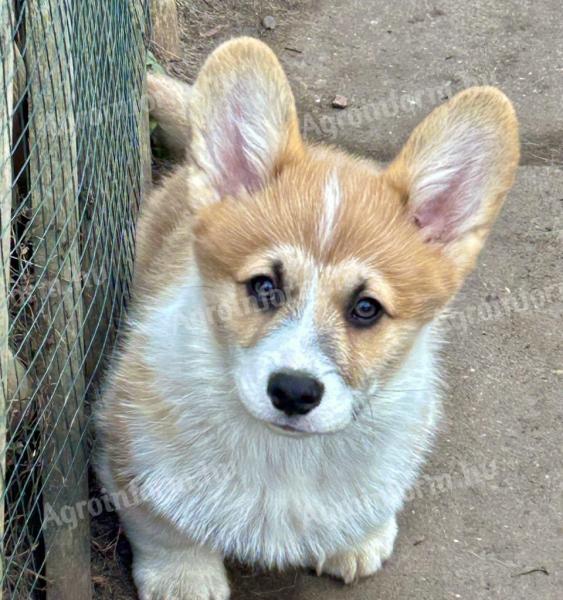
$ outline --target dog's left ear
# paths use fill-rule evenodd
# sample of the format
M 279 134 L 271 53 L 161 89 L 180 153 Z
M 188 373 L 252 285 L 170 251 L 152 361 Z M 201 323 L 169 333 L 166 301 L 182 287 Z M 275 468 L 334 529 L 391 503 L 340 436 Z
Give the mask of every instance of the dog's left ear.
M 298 158 L 303 151 L 293 95 L 284 72 L 276 57 L 267 45 L 255 39 L 242 37 L 227 42 L 215 50 L 206 61 L 192 89 L 189 108 L 192 126 L 191 153 L 192 162 L 204 179 L 204 186 L 211 186 L 213 192 L 207 202 L 258 190 L 287 163 Z
M 491 227 L 513 182 L 519 158 L 518 124 L 512 104 L 500 91 L 491 87 L 477 87 L 466 90 L 432 112 L 415 130 L 398 156 L 391 164 L 385 174 L 392 186 L 398 189 L 405 203 L 408 215 L 419 229 L 425 242 L 440 246 L 463 276 L 471 269 Z

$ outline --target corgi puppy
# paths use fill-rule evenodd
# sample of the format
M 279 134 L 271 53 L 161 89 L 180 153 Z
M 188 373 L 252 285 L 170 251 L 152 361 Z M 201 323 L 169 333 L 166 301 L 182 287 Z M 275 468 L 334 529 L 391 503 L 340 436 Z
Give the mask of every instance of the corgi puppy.
M 396 516 L 429 448 L 439 415 L 438 319 L 468 275 L 513 182 L 519 158 L 517 120 L 510 101 L 491 86 L 465 90 L 432 112 L 414 131 L 396 158 L 386 168 L 327 146 L 306 144 L 300 135 L 294 99 L 284 72 L 270 48 L 255 39 L 239 38 L 221 45 L 206 61 L 192 89 L 161 76 L 150 80 L 155 113 L 177 138 L 185 135 L 186 161 L 144 204 L 138 226 L 133 296 L 128 327 L 96 415 L 99 438 L 98 473 L 106 489 L 118 498 L 134 485 L 137 501 L 116 504 L 134 553 L 133 575 L 142 600 L 224 600 L 230 596 L 224 557 L 275 568 L 302 566 L 351 582 L 376 572 L 391 554 L 397 532 Z

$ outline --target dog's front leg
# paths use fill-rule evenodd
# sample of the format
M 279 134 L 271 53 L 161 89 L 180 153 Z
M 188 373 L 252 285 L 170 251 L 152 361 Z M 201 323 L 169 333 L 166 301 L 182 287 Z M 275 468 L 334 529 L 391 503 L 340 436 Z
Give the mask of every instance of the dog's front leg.
M 392 553 L 395 539 L 398 531 L 396 518 L 393 517 L 380 527 L 362 544 L 355 548 L 340 552 L 317 564 L 316 569 L 318 575 L 327 574 L 342 580 L 348 584 L 358 579 L 372 575 L 380 569 L 384 561 L 389 558 Z
M 121 519 L 133 550 L 133 574 L 140 600 L 227 600 L 231 594 L 222 556 L 208 547 L 195 544 L 185 537 L 168 523 L 156 518 L 138 507 L 121 514 Z

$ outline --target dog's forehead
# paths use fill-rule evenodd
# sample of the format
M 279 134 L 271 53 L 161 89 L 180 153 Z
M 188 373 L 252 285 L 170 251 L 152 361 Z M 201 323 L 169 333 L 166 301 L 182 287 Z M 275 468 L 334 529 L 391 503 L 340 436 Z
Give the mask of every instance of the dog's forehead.
M 301 262 L 306 263 L 305 256 L 311 264 L 323 266 L 328 278 L 344 279 L 346 286 L 352 280 L 359 284 L 359 280 L 399 270 L 419 253 L 427 252 L 407 218 L 399 196 L 378 174 L 363 167 L 356 168 L 353 162 L 343 166 L 328 163 L 328 165 L 314 165 L 303 174 L 298 169 L 285 175 L 265 194 L 263 215 L 264 225 L 269 231 L 268 247 L 273 248 L 287 246 L 301 250 Z
M 353 258 L 369 260 L 369 249 L 376 246 L 379 227 L 368 227 L 371 222 L 385 223 L 395 220 L 396 214 L 401 208 L 396 200 L 391 199 L 381 178 L 374 169 L 367 168 L 363 161 L 347 160 L 314 160 L 288 168 L 254 201 L 262 207 L 262 218 L 274 242 L 284 242 L 304 248 L 319 261 L 324 263 L 339 262 Z
M 203 231 L 212 237 L 222 239 L 222 250 L 236 249 L 238 256 L 228 253 L 231 266 L 274 247 L 287 246 L 300 249 L 320 262 L 327 264 L 353 259 L 369 261 L 372 249 L 382 245 L 377 240 L 381 224 L 393 220 L 399 208 L 396 202 L 380 200 L 386 194 L 375 169 L 365 166 L 364 161 L 357 161 L 347 158 L 330 160 L 311 159 L 287 166 L 262 190 L 244 197 L 226 199 L 203 211 Z M 370 227 L 372 222 L 379 223 L 379 227 Z
M 452 280 L 449 267 L 438 250 L 423 242 L 416 227 L 406 215 L 399 192 L 389 185 L 383 176 L 361 161 L 314 160 L 288 166 L 264 189 L 249 196 L 224 200 L 206 210 L 198 241 L 202 244 L 198 256 L 202 265 L 208 264 L 210 276 L 241 280 L 269 269 L 274 260 L 280 260 L 293 278 L 306 281 L 315 266 L 323 266 L 321 287 L 342 281 L 347 294 L 350 279 L 364 277 L 371 282 L 373 274 L 378 274 L 396 298 L 397 314 L 416 316 L 428 312 L 425 307 L 439 304 L 449 292 Z M 278 256 L 282 247 L 286 255 Z

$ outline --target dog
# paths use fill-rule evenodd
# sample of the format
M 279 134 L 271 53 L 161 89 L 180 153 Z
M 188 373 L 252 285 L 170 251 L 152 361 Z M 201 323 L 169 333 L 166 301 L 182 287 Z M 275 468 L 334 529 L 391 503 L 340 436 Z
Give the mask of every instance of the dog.
M 133 292 L 128 325 L 97 410 L 98 474 L 105 488 L 116 498 L 134 485 L 137 500 L 116 506 L 134 553 L 133 574 L 141 600 L 225 600 L 230 594 L 224 563 L 226 557 L 269 568 L 304 567 L 350 582 L 374 574 L 391 554 L 397 533 L 396 517 L 432 443 L 440 412 L 440 318 L 472 268 L 514 179 L 519 157 L 518 124 L 511 102 L 494 87 L 466 89 L 434 110 L 414 131 L 391 164 L 383 166 L 327 146 L 306 144 L 300 134 L 294 99 L 286 77 L 273 52 L 259 40 L 239 37 L 220 46 L 207 59 L 193 87 L 156 75 L 149 81 L 154 113 L 177 144 L 186 148 L 186 161 L 145 201 L 138 224 Z

